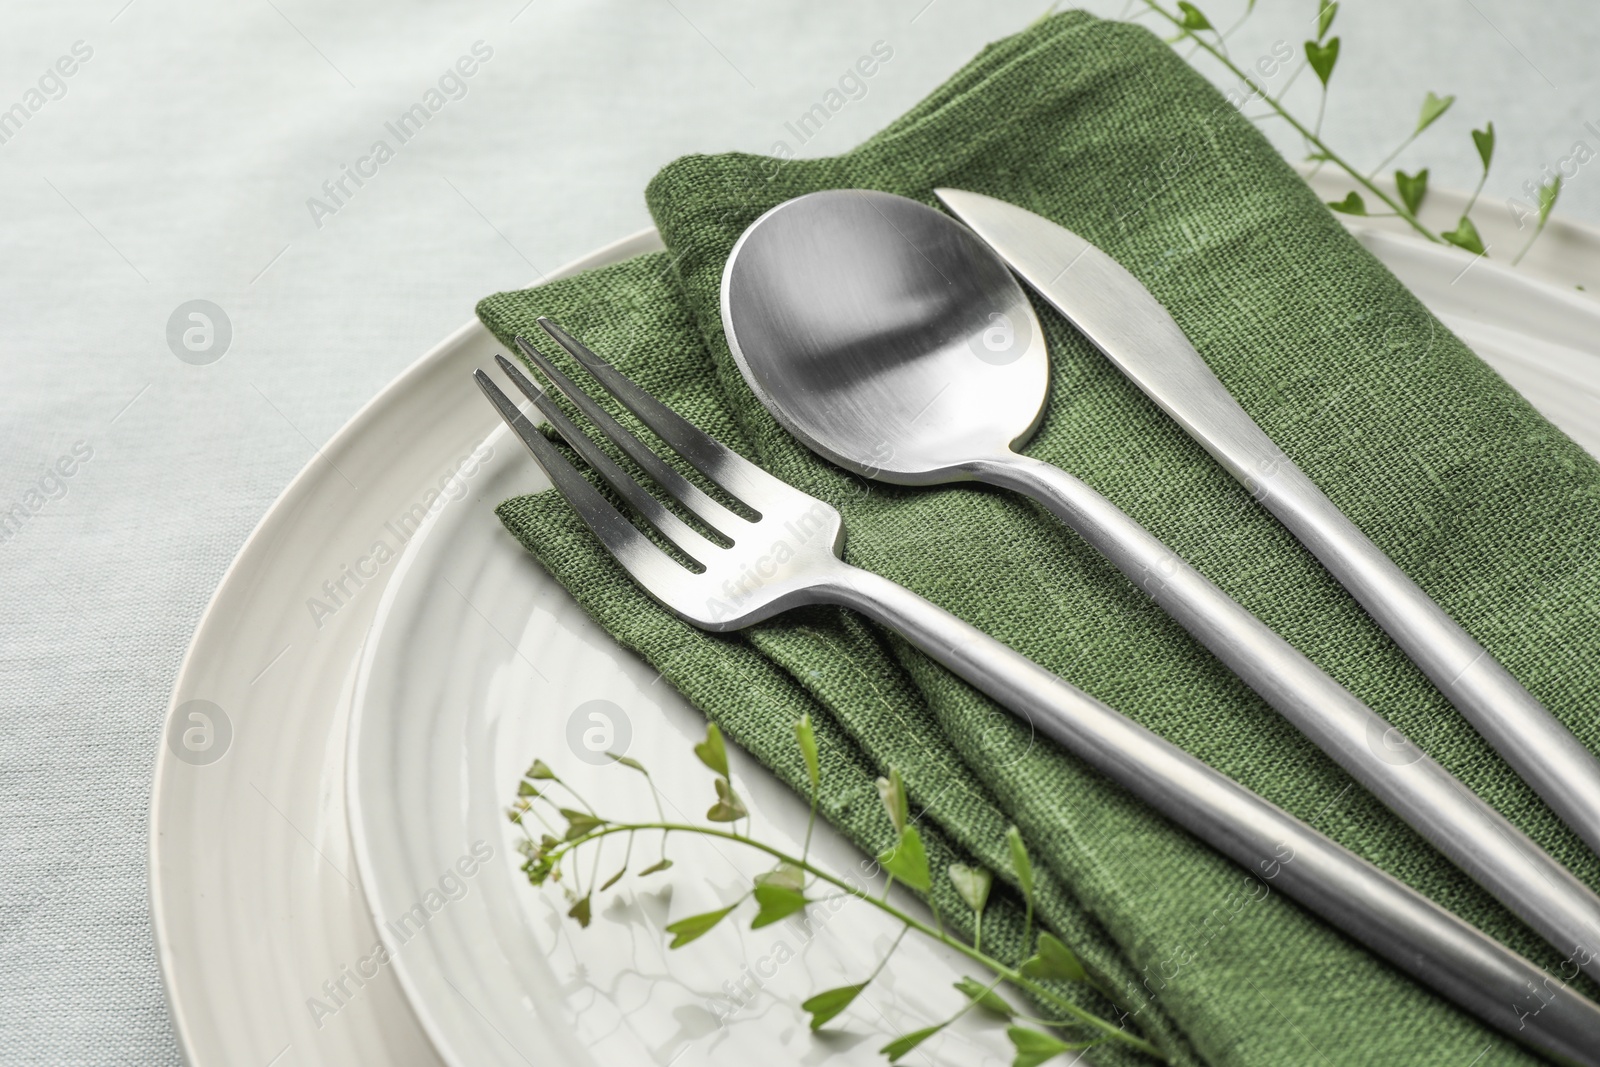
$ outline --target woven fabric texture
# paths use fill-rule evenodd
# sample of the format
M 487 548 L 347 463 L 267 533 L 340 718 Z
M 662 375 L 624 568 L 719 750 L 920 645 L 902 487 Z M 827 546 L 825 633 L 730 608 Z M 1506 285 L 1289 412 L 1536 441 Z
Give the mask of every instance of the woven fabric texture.
M 866 483 L 815 458 L 771 419 L 740 379 L 719 326 L 721 269 L 738 234 L 768 207 L 815 189 L 866 186 L 934 203 L 932 188 L 949 185 L 1011 200 L 1079 232 L 1131 269 L 1170 310 L 1233 395 L 1332 499 L 1591 748 L 1600 742 L 1600 467 L 1477 359 L 1341 227 L 1247 120 L 1156 37 L 1139 28 L 1067 12 L 990 47 L 904 118 L 843 157 L 800 161 L 736 155 L 684 157 L 661 171 L 646 194 L 669 251 L 558 283 L 484 299 L 478 314 L 504 342 L 548 314 L 701 427 L 845 514 L 848 560 L 905 584 L 1061 674 L 1555 972 L 1563 960 L 1376 802 L 1070 531 L 1018 497 L 971 486 L 913 490 Z M 804 784 L 791 723 L 809 710 L 824 745 L 825 815 L 867 850 L 890 837 L 871 781 L 891 765 L 903 772 L 941 865 L 957 857 L 991 866 L 1004 888 L 1014 884 L 1000 835 L 1015 823 L 1048 873 L 1041 914 L 1115 994 L 1116 1008 L 1179 1064 L 1512 1064 L 1530 1057 L 1180 831 L 906 645 L 840 610 L 801 610 L 737 635 L 705 635 L 652 604 L 599 548 L 560 498 L 546 493 L 505 502 L 500 518 L 595 618 L 787 782 Z M 1092 484 L 1393 722 L 1587 882 L 1600 886 L 1600 866 L 1302 547 L 1128 381 L 1053 312 L 1038 306 L 1053 356 L 1046 418 L 1026 450 Z M 1008 887 L 984 938 L 1010 955 L 1020 951 L 1016 896 Z M 1100 1062 L 1135 1062 L 1112 1050 Z

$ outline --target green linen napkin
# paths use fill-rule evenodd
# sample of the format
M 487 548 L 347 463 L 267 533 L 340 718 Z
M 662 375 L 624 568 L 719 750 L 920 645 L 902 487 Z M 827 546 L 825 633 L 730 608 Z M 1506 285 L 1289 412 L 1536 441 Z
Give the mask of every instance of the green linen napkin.
M 911 490 L 866 483 L 815 458 L 772 421 L 740 379 L 719 326 L 718 291 L 725 258 L 741 231 L 769 206 L 817 188 L 869 186 L 931 202 L 943 184 L 1013 200 L 1082 234 L 1127 266 L 1164 302 L 1232 393 L 1332 499 L 1592 748 L 1600 741 L 1600 507 L 1600 467 L 1479 361 L 1343 230 L 1272 147 L 1201 77 L 1145 29 L 1070 12 L 991 46 L 910 113 L 848 155 L 800 162 L 739 155 L 685 157 L 659 173 L 646 196 L 669 251 L 480 303 L 479 316 L 503 342 L 548 314 L 701 427 L 845 514 L 848 560 L 909 585 L 1198 756 L 1560 975 L 1563 959 L 1473 885 L 1278 716 L 1077 537 L 1021 498 L 972 486 Z M 551 492 L 507 501 L 498 512 L 508 528 L 613 636 L 645 658 L 736 741 L 797 789 L 805 780 L 791 725 L 809 711 L 824 748 L 824 815 L 869 852 L 890 838 L 872 781 L 892 765 L 903 772 L 939 870 L 954 859 L 983 863 L 1014 888 L 1001 834 L 1017 824 L 1043 870 L 1042 919 L 1082 956 L 1117 1002 L 1085 1001 L 1150 1036 L 1177 1064 L 1512 1064 L 1532 1057 L 1287 901 L 1270 884 L 1208 850 L 906 645 L 841 610 L 800 610 L 738 635 L 705 635 L 653 605 L 600 549 L 561 500 Z M 1600 866 L 1302 547 L 1129 382 L 1042 305 L 1054 376 L 1045 422 L 1026 450 L 1087 480 L 1403 730 L 1587 882 L 1600 886 Z M 1015 892 L 1005 888 L 985 925 L 985 944 L 1014 959 L 1022 950 Z M 1137 1055 L 1111 1050 L 1099 1062 L 1138 1063 Z

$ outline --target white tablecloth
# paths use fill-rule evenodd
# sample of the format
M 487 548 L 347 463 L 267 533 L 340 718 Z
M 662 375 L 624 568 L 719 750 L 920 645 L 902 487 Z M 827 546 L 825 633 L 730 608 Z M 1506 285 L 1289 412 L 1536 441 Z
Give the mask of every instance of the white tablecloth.
M 67 6 L 33 1 L 0 9 L 0 340 L 0 633 L 0 1063 L 177 1063 L 148 924 L 145 885 L 148 787 L 169 689 L 201 610 L 251 527 L 319 444 L 415 357 L 469 318 L 473 302 L 649 224 L 640 191 L 659 164 L 688 151 L 771 151 L 781 141 L 805 156 L 843 151 L 913 104 L 987 41 L 1025 26 L 1046 5 L 985 0 L 787 0 L 759 4 L 685 0 L 564 0 L 315 4 L 305 0 L 100 0 Z M 1471 185 L 1477 171 L 1466 123 L 1495 118 L 1502 160 L 1488 191 L 1492 210 L 1583 141 L 1600 150 L 1584 121 L 1600 119 L 1594 13 L 1579 0 L 1542 4 L 1537 15 L 1506 0 L 1471 0 L 1455 5 L 1346 5 L 1336 29 L 1345 40 L 1326 128 L 1354 159 L 1376 162 L 1407 130 L 1425 89 L 1461 94 L 1455 110 L 1401 161 L 1432 163 L 1435 184 Z M 874 77 L 803 147 L 786 128 L 879 41 L 893 51 Z M 1305 37 L 1315 3 L 1264 5 L 1233 46 L 1246 63 Z M 1583 168 L 1568 182 L 1563 212 L 1600 222 L 1600 180 Z M 1228 5 L 1202 4 L 1222 24 Z

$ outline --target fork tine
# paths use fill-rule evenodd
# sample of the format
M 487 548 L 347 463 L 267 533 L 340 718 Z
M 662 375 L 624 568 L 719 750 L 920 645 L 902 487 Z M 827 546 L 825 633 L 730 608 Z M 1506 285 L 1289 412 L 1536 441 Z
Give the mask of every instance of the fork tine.
M 687 421 L 618 371 L 606 361 L 546 317 L 540 316 L 537 320 L 542 329 L 589 371 L 616 399 L 700 472 L 745 504 L 759 511 L 758 504 L 764 499 L 770 499 L 780 484 L 769 474 Z
M 496 359 L 504 373 L 535 405 L 567 443 L 638 512 L 668 540 L 702 566 L 720 549 L 663 505 L 594 443 L 591 438 L 568 419 L 552 396 L 530 380 L 509 359 L 497 354 Z
M 613 507 L 570 463 L 482 370 L 474 370 L 474 379 L 504 420 L 530 450 L 553 484 L 586 525 L 627 571 L 654 595 L 669 572 L 660 568 L 667 567 L 687 577 L 690 573 L 653 543 Z
M 711 527 L 733 540 L 748 526 L 747 521 L 727 508 L 676 471 L 635 435 L 619 423 L 585 391 L 574 383 L 524 337 L 519 335 L 513 338 L 517 346 L 535 365 L 546 379 L 669 494 L 697 515 Z M 517 380 L 508 361 L 496 356 L 502 367 Z

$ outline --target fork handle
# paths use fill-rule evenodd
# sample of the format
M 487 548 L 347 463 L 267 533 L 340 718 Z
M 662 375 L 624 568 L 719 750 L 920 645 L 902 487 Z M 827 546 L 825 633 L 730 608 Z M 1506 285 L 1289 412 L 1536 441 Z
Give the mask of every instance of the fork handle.
M 889 628 L 1146 803 L 1400 969 L 1503 1032 L 1564 1063 L 1600 1067 L 1600 1008 L 1562 983 L 1552 989 L 1544 971 L 1314 829 L 1012 649 L 900 585 L 870 572 L 841 563 L 839 572 L 815 592 Z
M 1063 470 L 1029 457 L 1014 455 L 981 471 L 979 476 L 1035 497 L 1104 555 L 1297 728 L 1455 864 L 1561 952 L 1583 959 L 1586 971 L 1600 979 L 1600 898 L 1540 847 L 1332 677 L 1098 492 Z

